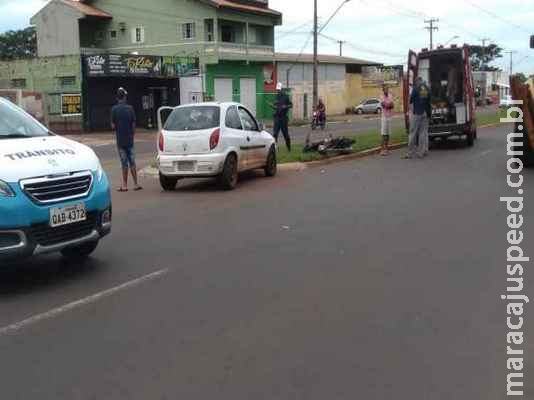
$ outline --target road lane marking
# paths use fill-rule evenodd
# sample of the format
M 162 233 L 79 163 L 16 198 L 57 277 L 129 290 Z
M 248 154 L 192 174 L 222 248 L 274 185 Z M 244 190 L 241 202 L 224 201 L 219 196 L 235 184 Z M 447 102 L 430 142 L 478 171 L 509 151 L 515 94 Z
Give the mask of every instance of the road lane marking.
M 106 290 L 87 297 L 61 306 L 40 314 L 35 315 L 19 322 L 14 323 L 4 327 L 0 328 L 0 336 L 3 336 L 14 333 L 24 328 L 42 321 L 54 318 L 60 315 L 81 307 L 94 303 L 119 292 L 132 288 L 161 277 L 169 272 L 169 269 L 163 269 L 136 279 L 130 281 L 115 287 Z

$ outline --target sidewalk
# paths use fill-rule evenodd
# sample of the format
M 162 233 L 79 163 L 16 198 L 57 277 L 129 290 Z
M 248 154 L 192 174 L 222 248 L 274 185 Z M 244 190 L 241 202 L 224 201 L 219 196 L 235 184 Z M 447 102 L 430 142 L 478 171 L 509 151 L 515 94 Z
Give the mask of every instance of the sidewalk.
M 115 135 L 111 130 L 106 132 L 88 132 L 73 134 L 65 135 L 61 135 L 61 136 L 81 143 L 93 147 L 99 147 L 113 145 L 116 143 Z M 157 132 L 142 129 L 136 130 L 135 142 L 156 142 L 157 138 Z

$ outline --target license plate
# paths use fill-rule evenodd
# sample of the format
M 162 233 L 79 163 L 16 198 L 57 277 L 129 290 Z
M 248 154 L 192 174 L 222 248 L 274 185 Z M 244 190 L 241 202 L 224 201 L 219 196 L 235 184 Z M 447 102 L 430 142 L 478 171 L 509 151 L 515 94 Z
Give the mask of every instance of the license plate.
M 72 224 L 86 220 L 87 216 L 85 204 L 82 203 L 74 205 L 60 208 L 52 208 L 50 211 L 50 227 L 56 227 Z
M 195 166 L 195 162 L 193 161 L 181 161 L 177 162 L 177 169 L 180 171 L 194 171 Z

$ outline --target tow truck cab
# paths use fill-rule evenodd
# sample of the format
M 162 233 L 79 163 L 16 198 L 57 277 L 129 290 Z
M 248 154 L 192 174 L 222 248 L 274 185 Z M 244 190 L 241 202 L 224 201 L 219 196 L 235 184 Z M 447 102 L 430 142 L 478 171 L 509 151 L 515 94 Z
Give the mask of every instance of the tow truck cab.
M 472 146 L 477 136 L 476 123 L 474 81 L 469 56 L 469 49 L 467 45 L 462 48 L 453 46 L 449 48 L 441 47 L 435 50 L 428 50 L 424 49 L 419 53 L 410 51 L 408 61 L 408 72 L 405 79 L 404 92 L 404 103 L 406 127 L 408 132 L 410 128 L 410 97 L 416 77 L 421 77 L 431 90 L 432 106 L 432 116 L 430 121 L 429 134 L 430 139 L 440 138 L 445 139 L 452 136 L 465 137 L 468 145 Z

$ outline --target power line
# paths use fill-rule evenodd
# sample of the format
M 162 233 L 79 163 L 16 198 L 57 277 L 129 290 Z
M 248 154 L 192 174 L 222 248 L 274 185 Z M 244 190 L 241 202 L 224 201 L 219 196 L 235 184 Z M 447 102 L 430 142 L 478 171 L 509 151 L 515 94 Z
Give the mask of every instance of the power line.
M 280 32 L 280 34 L 278 37 L 278 39 L 288 36 L 295 33 L 299 30 L 305 27 L 313 22 L 313 20 L 310 20 L 288 31 L 282 32 Z M 308 33 L 307 31 L 306 34 Z
M 352 42 L 348 41 L 344 41 L 345 44 L 354 49 L 363 52 L 367 53 L 381 56 L 396 57 L 404 57 L 405 55 L 398 53 L 391 53 L 382 51 L 378 51 L 373 49 L 367 48 L 357 45 Z M 335 43 L 339 43 L 339 39 L 320 33 L 322 34 L 319 35 Z
M 502 17 L 486 9 L 475 3 L 470 0 L 464 0 L 464 2 L 479 10 L 492 17 L 500 21 L 530 34 L 532 32 L 531 31 L 524 27 L 520 25 L 514 23 L 505 18 Z

